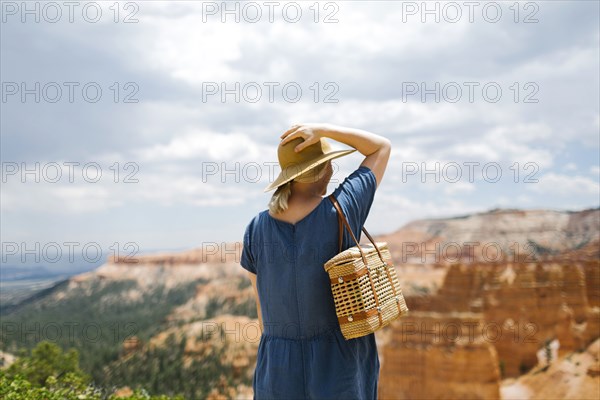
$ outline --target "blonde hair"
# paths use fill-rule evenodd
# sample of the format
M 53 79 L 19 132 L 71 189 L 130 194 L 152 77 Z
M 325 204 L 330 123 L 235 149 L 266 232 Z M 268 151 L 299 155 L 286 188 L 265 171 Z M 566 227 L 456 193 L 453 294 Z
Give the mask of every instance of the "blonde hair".
M 305 183 L 311 183 L 319 181 L 325 174 L 327 170 L 326 166 L 332 161 L 328 160 L 328 161 L 317 166 L 307 171 L 288 182 L 278 187 L 272 196 L 268 206 L 269 210 L 272 214 L 276 214 L 287 209 L 289 196 L 291 195 L 291 191 L 292 181 L 295 181 Z

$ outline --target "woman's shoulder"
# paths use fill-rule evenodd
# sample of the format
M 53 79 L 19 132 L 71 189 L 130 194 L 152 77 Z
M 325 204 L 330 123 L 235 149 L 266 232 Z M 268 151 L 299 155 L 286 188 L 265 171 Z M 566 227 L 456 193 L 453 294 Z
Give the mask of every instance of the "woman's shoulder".
M 256 227 L 260 225 L 268 216 L 268 208 L 257 213 L 253 216 L 251 218 L 248 222 L 246 226 L 246 229 L 251 229 Z
M 335 189 L 333 193 L 336 197 L 340 196 L 363 197 L 361 196 L 373 197 L 377 187 L 376 177 L 369 167 L 361 165 L 344 179 Z
M 346 217 L 355 226 L 361 227 L 365 223 L 374 200 L 377 184 L 375 175 L 369 167 L 361 165 L 345 178 L 337 187 L 333 192 L 334 196 L 340 205 Z

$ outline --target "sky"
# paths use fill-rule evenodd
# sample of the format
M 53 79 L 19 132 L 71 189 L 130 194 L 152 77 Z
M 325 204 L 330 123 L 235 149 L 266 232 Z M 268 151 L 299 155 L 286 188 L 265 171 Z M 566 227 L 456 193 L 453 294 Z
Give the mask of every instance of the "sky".
M 117 2 L 76 2 L 72 9 L 62 3 L 2 2 L 1 47 L 1 228 L 3 253 L 26 249 L 74 246 L 77 253 L 92 244 L 126 253 L 201 247 L 209 243 L 241 241 L 244 229 L 253 216 L 266 209 L 271 194 L 262 191 L 279 172 L 276 150 L 280 135 L 293 124 L 321 122 L 366 130 L 391 139 L 392 154 L 366 223 L 371 234 L 389 234 L 414 219 L 458 216 L 498 208 L 578 210 L 600 206 L 599 1 L 474 2 L 471 9 L 463 2 L 338 1 L 334 2 L 241 2 L 149 1 Z M 363 156 L 357 152 L 336 160 L 328 194 L 361 164 Z M 349 148 L 344 143 L 330 142 L 335 150 Z

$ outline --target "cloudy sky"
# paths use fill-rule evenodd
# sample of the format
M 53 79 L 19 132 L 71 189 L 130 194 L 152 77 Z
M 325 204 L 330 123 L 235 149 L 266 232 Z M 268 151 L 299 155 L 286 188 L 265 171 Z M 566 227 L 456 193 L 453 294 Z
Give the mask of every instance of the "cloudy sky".
M 599 85 L 599 2 L 572 1 L 479 2 L 470 10 L 464 3 L 428 2 L 428 14 L 420 2 L 358 1 L 277 3 L 272 8 L 263 2 L 229 2 L 225 11 L 221 2 L 159 1 L 77 3 L 74 8 L 30 2 L 26 13 L 21 2 L 2 2 L 1 49 L 2 98 L 1 123 L 2 188 L 1 195 L 2 242 L 35 243 L 95 242 L 105 246 L 134 242 L 141 250 L 198 248 L 202 243 L 240 240 L 248 220 L 266 207 L 270 194 L 262 191 L 278 171 L 276 149 L 280 134 L 298 122 L 324 122 L 364 129 L 387 137 L 394 143 L 391 158 L 366 225 L 373 234 L 392 232 L 413 219 L 461 215 L 496 208 L 576 210 L 599 206 Z M 337 160 L 329 193 L 362 162 L 360 153 Z M 335 149 L 348 148 L 335 142 Z

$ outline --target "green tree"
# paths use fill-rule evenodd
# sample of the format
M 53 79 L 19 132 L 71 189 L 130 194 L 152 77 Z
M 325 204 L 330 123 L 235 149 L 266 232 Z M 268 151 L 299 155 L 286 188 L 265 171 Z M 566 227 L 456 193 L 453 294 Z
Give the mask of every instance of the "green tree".
M 105 390 L 90 383 L 91 377 L 82 371 L 79 367 L 79 355 L 76 349 L 69 349 L 65 354 L 58 345 L 48 341 L 41 341 L 31 352 L 30 356 L 20 350 L 20 357 L 6 369 L 0 369 L 0 399 L 13 400 L 100 400 L 104 399 L 113 400 L 117 399 L 114 394 L 106 395 Z M 119 397 L 119 400 L 184 400 L 182 395 L 170 397 L 164 395 L 150 396 L 145 389 L 137 387 L 129 397 Z
M 30 356 L 20 357 L 12 364 L 8 368 L 6 372 L 9 378 L 19 375 L 36 387 L 40 387 L 45 386 L 49 377 L 53 377 L 57 384 L 67 381 L 69 385 L 76 384 L 86 386 L 92 378 L 79 368 L 79 355 L 77 349 L 69 349 L 65 354 L 58 345 L 48 341 L 40 341 L 32 351 Z

